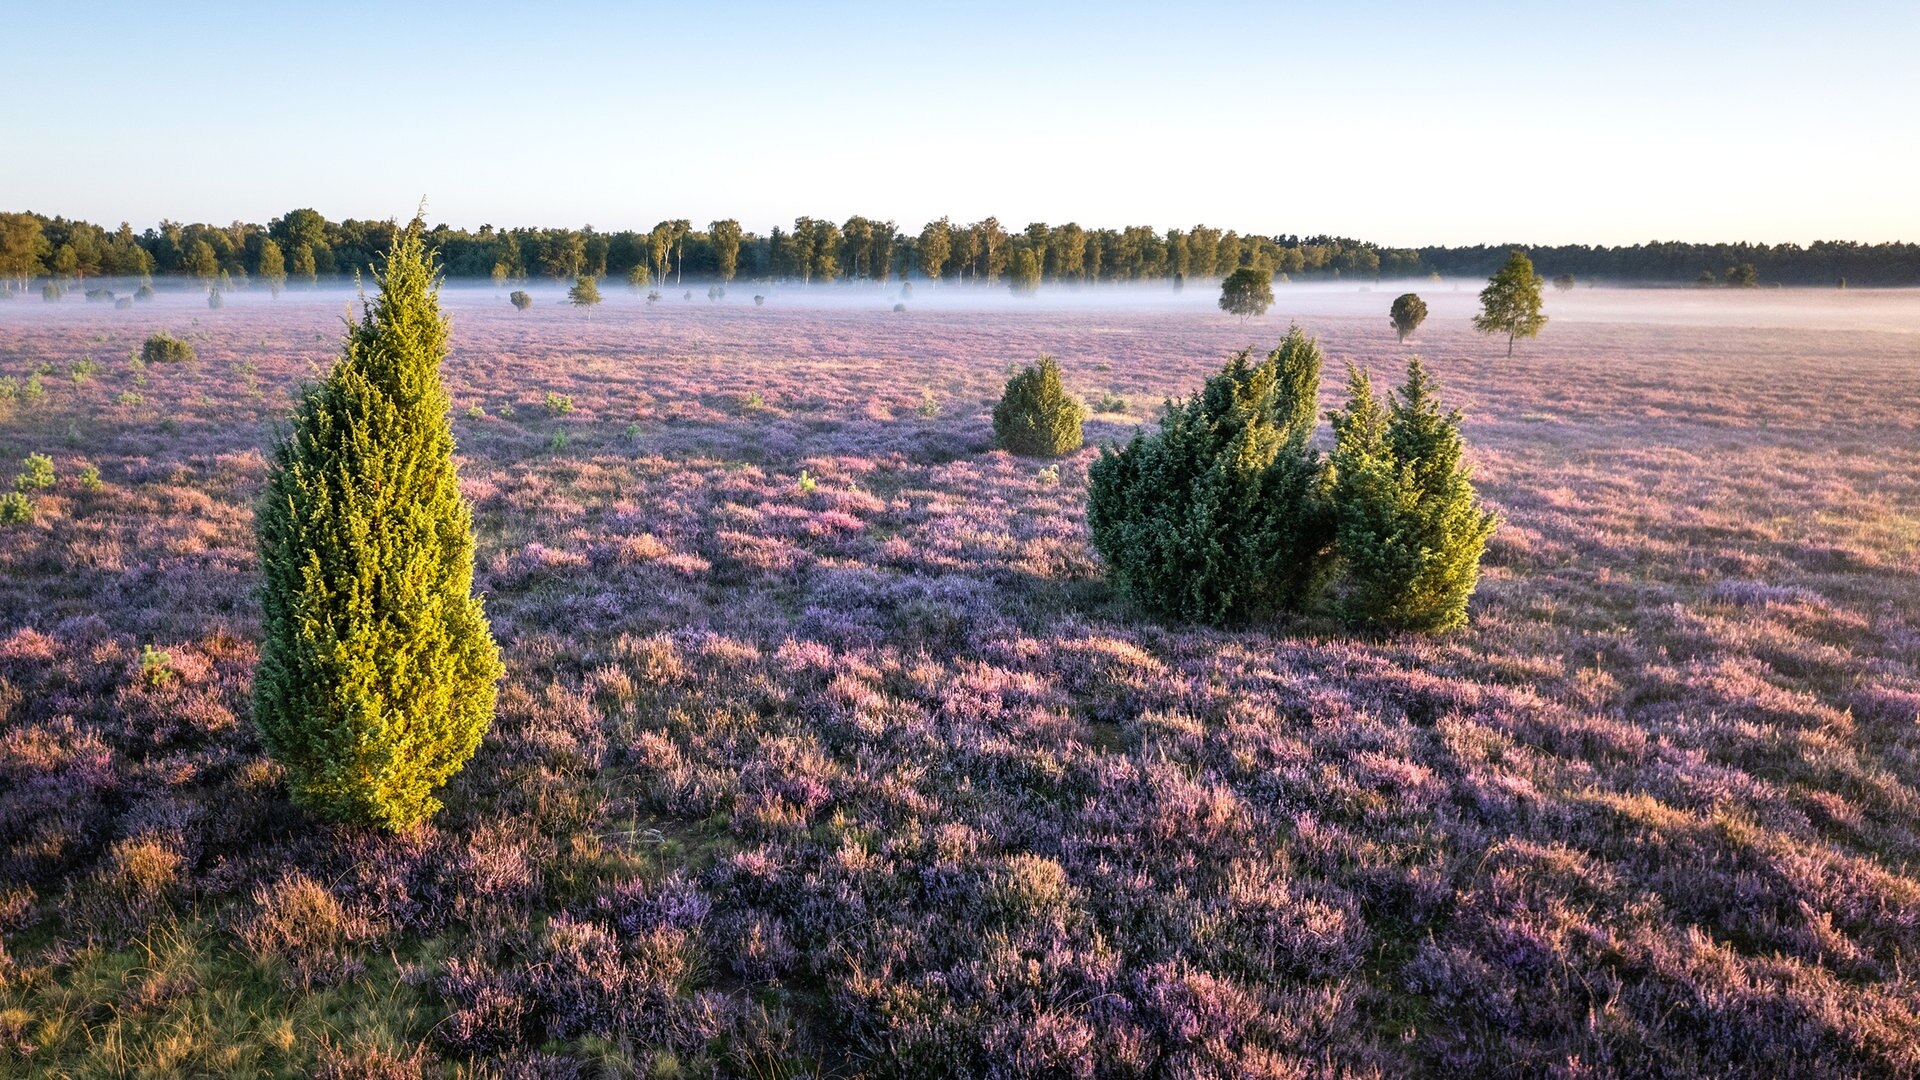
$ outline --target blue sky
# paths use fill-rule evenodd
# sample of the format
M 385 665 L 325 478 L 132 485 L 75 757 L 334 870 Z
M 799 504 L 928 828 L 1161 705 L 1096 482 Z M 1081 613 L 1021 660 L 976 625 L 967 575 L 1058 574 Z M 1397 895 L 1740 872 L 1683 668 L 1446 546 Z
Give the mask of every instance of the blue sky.
M 308 204 L 335 218 L 405 216 L 425 193 L 431 218 L 458 224 L 590 224 L 606 229 L 732 216 L 757 231 L 800 215 L 889 217 L 910 228 L 933 216 L 1183 227 L 1198 222 L 1256 232 L 1338 233 L 1387 243 L 1920 240 L 1920 3 L 1261 4 L 977 3 L 963 6 L 699 4 L 161 4 L 11 4 L 4 25 L 34 45 L 10 50 L 9 103 L 0 113 L 0 206 L 146 226 L 158 220 L 262 220 Z

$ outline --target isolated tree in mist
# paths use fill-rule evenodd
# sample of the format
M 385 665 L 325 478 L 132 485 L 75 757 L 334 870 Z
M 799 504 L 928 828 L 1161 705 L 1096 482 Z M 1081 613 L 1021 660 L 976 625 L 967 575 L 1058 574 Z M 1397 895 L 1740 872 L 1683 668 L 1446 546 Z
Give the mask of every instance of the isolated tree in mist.
M 725 219 L 711 222 L 709 226 L 709 240 L 714 252 L 720 277 L 723 283 L 732 281 L 737 273 L 739 253 L 744 232 L 736 219 Z
M 1240 317 L 1244 320 L 1264 314 L 1274 301 L 1271 271 L 1255 267 L 1240 267 L 1229 274 L 1223 282 L 1221 295 L 1218 304 L 1221 310 Z
M 533 298 L 529 293 L 523 290 L 515 290 L 510 294 L 509 301 L 518 311 L 525 311 L 533 305 Z
M 1523 251 L 1513 250 L 1505 265 L 1491 277 L 1488 285 L 1480 294 L 1482 309 L 1472 322 L 1478 331 L 1489 334 L 1505 334 L 1508 339 L 1507 355 L 1512 356 L 1514 339 L 1535 337 L 1549 320 L 1541 313 L 1543 280 L 1535 271 L 1530 259 Z
M 938 281 L 941 276 L 951 254 L 951 226 L 948 218 L 942 217 L 936 221 L 928 223 L 921 232 L 917 246 L 918 267 L 922 274 L 932 281 Z
M 1464 624 L 1485 544 L 1497 526 L 1496 516 L 1480 508 L 1463 456 L 1458 412 L 1441 412 L 1434 382 L 1416 356 L 1408 362 L 1406 383 L 1382 405 L 1363 369 L 1350 369 L 1347 406 L 1332 414 L 1336 441 L 1331 461 L 1336 550 L 1343 578 L 1339 599 L 1340 612 L 1348 623 L 1371 628 L 1443 631 Z
M 267 750 L 285 769 L 294 801 L 323 817 L 401 831 L 424 820 L 440 807 L 434 792 L 471 757 L 492 718 L 502 664 L 472 583 L 474 547 L 470 510 L 459 492 L 448 399 L 438 371 L 447 350 L 447 322 L 439 310 L 437 281 L 418 217 L 400 233 L 376 278 L 380 292 L 349 331 L 343 353 L 323 383 L 307 387 L 298 402 L 290 431 L 276 442 L 257 521 L 262 567 L 263 644 L 255 682 L 254 715 Z
M 601 303 L 602 298 L 597 286 L 597 279 L 592 276 L 583 276 L 578 278 L 568 292 L 568 299 L 573 306 L 587 309 L 590 317 L 592 307 Z
M 1424 321 L 1428 313 L 1428 306 L 1417 294 L 1407 293 L 1399 296 L 1393 301 L 1390 310 L 1390 321 L 1396 332 L 1399 340 L 1403 343 Z
M 1557 291 L 1564 292 L 1571 291 L 1575 286 L 1576 282 L 1573 274 L 1568 273 L 1559 275 L 1554 280 L 1554 285 Z
M 283 290 L 287 279 L 287 273 L 281 248 L 273 239 L 262 239 L 257 266 L 259 276 L 268 284 L 273 296 L 278 297 Z
M 1752 263 L 1744 263 L 1727 269 L 1725 276 L 1726 284 L 1730 287 L 1755 287 L 1758 282 L 1757 270 Z
M 1030 365 L 1007 380 L 1002 397 L 993 410 L 993 423 L 996 443 L 1002 448 L 1023 456 L 1057 457 L 1078 449 L 1082 443 L 1082 406 L 1064 387 L 1058 362 L 1043 354 L 1035 365 Z
M 1016 295 L 1032 295 L 1037 292 L 1042 277 L 1040 256 L 1031 248 L 1023 246 L 1015 250 L 1012 255 L 1009 268 L 1009 288 Z

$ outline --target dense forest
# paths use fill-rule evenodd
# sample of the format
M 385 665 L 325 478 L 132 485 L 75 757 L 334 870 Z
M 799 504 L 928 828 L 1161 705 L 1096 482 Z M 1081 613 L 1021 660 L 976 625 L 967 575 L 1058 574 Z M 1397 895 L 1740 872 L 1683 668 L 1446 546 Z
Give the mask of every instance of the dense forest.
M 697 229 L 687 220 L 663 221 L 647 231 L 482 226 L 477 230 L 435 227 L 427 238 L 451 277 L 511 281 L 615 275 L 637 285 L 694 280 L 884 281 L 909 277 L 990 284 L 1033 274 L 1051 282 L 1112 282 L 1217 278 L 1245 265 L 1269 271 L 1283 280 L 1404 278 L 1429 275 L 1485 277 L 1516 248 L 1527 252 L 1543 275 L 1584 281 L 1812 285 L 1920 285 L 1920 244 L 1822 241 L 1811 245 L 1649 243 L 1624 247 L 1500 245 L 1465 247 L 1390 248 L 1344 237 L 1246 234 L 1199 225 L 1183 230 L 1135 226 L 1118 229 L 1032 223 L 1014 232 L 994 218 L 961 225 L 943 217 L 912 233 L 891 222 L 854 216 L 841 223 L 803 216 L 764 235 L 746 231 L 732 218 Z M 185 224 L 167 221 L 137 233 L 126 222 L 111 230 L 91 223 L 29 213 L 0 213 L 0 294 L 24 291 L 38 278 L 71 283 L 94 277 L 179 277 L 224 286 L 305 284 L 348 277 L 393 242 L 393 221 L 328 220 L 313 209 L 295 209 L 267 223 Z

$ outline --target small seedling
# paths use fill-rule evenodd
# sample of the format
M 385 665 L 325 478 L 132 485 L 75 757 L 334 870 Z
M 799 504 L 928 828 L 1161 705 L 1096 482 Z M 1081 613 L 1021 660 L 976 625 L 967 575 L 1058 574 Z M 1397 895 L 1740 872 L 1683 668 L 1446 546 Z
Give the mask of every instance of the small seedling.
M 817 479 L 804 469 L 800 475 L 796 486 L 799 494 L 804 495 L 813 493 L 817 488 Z
M 140 657 L 140 677 L 143 684 L 151 688 L 163 686 L 171 682 L 176 676 L 169 653 L 154 648 L 151 644 L 143 645 Z
M 22 461 L 22 469 L 15 479 L 15 488 L 22 493 L 52 487 L 56 480 L 52 459 L 46 455 L 31 454 Z
M 931 389 L 924 389 L 922 397 L 916 409 L 917 414 L 923 418 L 930 419 L 938 416 L 941 411 L 940 403 Z

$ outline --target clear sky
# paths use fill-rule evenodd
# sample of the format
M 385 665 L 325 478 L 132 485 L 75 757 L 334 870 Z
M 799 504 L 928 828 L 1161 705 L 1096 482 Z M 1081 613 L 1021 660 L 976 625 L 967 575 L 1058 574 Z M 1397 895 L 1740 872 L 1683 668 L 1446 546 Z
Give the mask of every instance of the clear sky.
M 735 217 L 757 232 L 802 214 L 840 219 L 858 212 L 914 228 L 930 217 L 1185 227 L 1197 222 L 1264 233 L 1336 233 L 1385 243 L 1920 240 L 1920 2 L 1402 3 L 1095 3 L 847 4 L 349 3 L 6 3 L 7 104 L 0 106 L 0 206 L 144 227 L 160 220 L 259 221 L 308 205 L 333 218 L 407 216 L 423 193 L 435 222 L 646 227 L 660 219 Z

